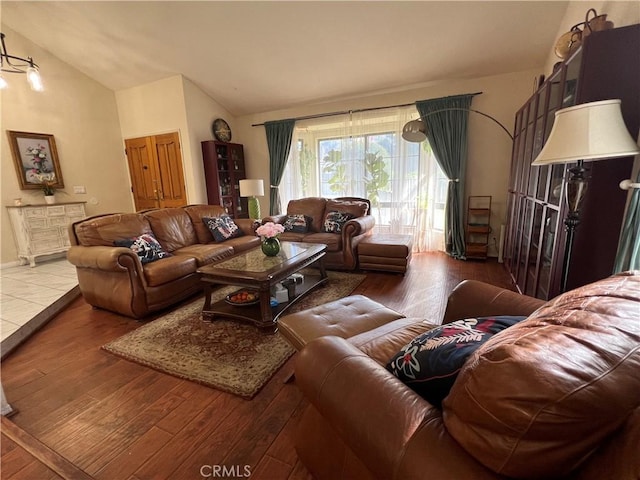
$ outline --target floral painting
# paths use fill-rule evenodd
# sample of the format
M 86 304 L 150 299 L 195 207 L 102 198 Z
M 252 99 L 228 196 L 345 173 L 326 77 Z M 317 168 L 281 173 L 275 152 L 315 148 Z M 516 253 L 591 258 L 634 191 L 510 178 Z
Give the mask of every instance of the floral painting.
M 55 143 L 54 136 L 49 134 L 44 134 L 13 131 L 7 131 L 18 178 L 21 189 L 42 189 L 44 183 L 53 188 L 64 188 L 64 186 Z

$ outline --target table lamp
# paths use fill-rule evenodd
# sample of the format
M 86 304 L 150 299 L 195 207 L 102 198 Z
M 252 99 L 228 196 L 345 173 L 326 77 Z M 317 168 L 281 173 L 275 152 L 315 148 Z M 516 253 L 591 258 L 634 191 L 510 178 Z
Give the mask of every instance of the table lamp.
M 579 214 L 580 206 L 586 192 L 588 181 L 585 175 L 584 162 L 632 156 L 640 152 L 635 141 L 627 130 L 621 111 L 621 100 L 615 99 L 582 104 L 559 110 L 555 114 L 555 120 L 548 139 L 544 146 L 531 165 L 536 166 L 559 164 L 578 163 L 568 171 L 572 174 L 567 182 L 566 197 L 568 213 L 564 221 L 567 234 L 563 264 L 561 291 L 566 290 L 570 258 L 575 230 L 580 222 Z
M 244 179 L 239 181 L 240 195 L 242 197 L 248 197 L 248 205 L 249 217 L 252 219 L 261 219 L 260 205 L 257 197 L 264 195 L 263 179 Z

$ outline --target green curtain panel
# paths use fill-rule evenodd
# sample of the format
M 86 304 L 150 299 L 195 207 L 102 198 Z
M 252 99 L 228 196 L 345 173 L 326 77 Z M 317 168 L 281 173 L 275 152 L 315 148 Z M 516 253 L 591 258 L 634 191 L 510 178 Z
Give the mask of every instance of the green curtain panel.
M 281 209 L 279 193 L 278 189 L 280 184 L 287 161 L 290 150 L 295 120 L 291 119 L 265 122 L 265 129 L 270 159 L 270 215 L 275 215 L 280 213 Z
M 439 165 L 449 180 L 447 199 L 445 207 L 445 246 L 447 254 L 458 259 L 465 259 L 465 248 L 463 215 L 464 211 L 465 181 L 467 154 L 467 139 L 468 111 L 462 110 L 446 110 L 452 108 L 469 110 L 474 94 L 468 94 L 421 101 L 416 101 L 416 107 L 426 126 L 428 139 Z
M 624 222 L 616 256 L 613 273 L 616 273 L 629 270 L 640 270 L 640 189 L 634 188 L 631 196 Z M 640 183 L 640 172 L 636 179 L 636 183 Z

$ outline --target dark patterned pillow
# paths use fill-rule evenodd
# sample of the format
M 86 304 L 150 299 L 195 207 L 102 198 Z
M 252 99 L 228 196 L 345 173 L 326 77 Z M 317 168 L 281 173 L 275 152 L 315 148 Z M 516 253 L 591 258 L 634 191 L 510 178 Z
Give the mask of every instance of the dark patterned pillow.
M 202 219 L 214 238 L 215 242 L 222 242 L 229 239 L 243 236 L 243 232 L 235 223 L 232 218 L 227 215 L 222 215 L 218 217 L 203 217 Z
M 286 232 L 287 231 L 298 233 L 307 233 L 309 229 L 309 225 L 312 221 L 311 217 L 301 214 L 296 214 L 294 215 L 288 215 L 286 219 L 283 223 Z
M 418 336 L 405 346 L 389 361 L 386 368 L 411 388 L 432 404 L 440 408 L 442 400 L 447 396 L 467 358 L 493 335 L 526 318 L 521 316 L 497 316 L 495 317 L 471 318 L 457 321 L 437 327 Z
M 114 245 L 129 248 L 138 256 L 142 264 L 145 264 L 153 262 L 157 260 L 171 256 L 171 254 L 163 250 L 163 248 L 153 234 L 143 234 L 141 235 L 130 239 L 118 240 L 114 241 Z
M 327 233 L 341 233 L 343 228 L 344 224 L 355 217 L 354 215 L 349 213 L 343 212 L 332 211 L 327 213 L 325 217 L 323 227 L 323 231 Z

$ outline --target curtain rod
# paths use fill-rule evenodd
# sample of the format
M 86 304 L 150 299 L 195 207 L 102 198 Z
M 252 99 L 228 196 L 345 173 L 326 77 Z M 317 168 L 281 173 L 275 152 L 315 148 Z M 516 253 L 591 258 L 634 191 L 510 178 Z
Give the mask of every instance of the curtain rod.
M 405 107 L 415 105 L 415 102 L 409 103 L 386 106 L 365 108 L 324 113 L 304 116 L 287 119 L 297 121 L 319 118 L 342 115 L 353 113 L 358 113 L 362 112 L 379 110 L 383 109 Z M 462 94 L 465 95 L 471 95 L 475 96 L 483 93 L 484 92 L 476 92 L 469 94 Z M 260 126 L 264 126 L 265 122 L 262 123 L 252 124 L 252 127 Z

